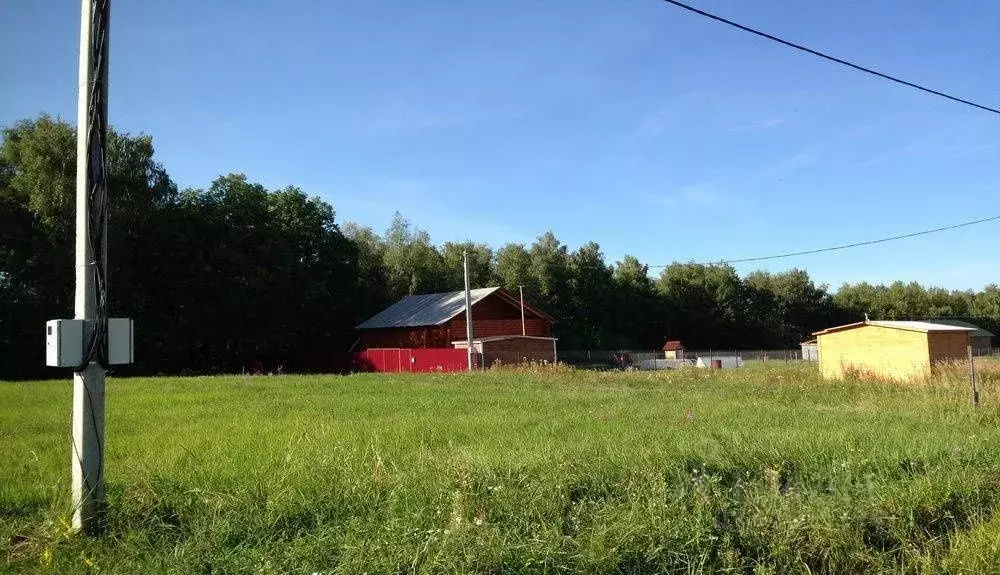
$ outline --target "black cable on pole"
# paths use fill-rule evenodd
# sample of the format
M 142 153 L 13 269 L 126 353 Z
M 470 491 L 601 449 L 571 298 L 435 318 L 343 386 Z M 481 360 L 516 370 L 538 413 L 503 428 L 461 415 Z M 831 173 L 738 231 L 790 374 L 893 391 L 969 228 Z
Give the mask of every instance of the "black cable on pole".
M 107 216 L 108 179 L 106 155 L 108 132 L 107 109 L 107 76 L 108 36 L 110 9 L 109 0 L 92 0 L 90 53 L 91 77 L 89 96 L 87 131 L 87 144 L 88 222 L 87 239 L 90 249 L 95 298 L 94 325 L 90 335 L 84 358 L 77 370 L 82 372 L 93 361 L 107 369 L 107 358 L 108 302 L 105 262 L 105 231 Z
M 789 47 L 862 72 L 927 93 L 992 113 L 1000 114 L 1000 109 L 995 108 L 980 104 L 886 74 L 870 68 L 856 64 L 778 37 L 735 22 L 675 0 L 663 0 L 667 3 L 699 15 Z

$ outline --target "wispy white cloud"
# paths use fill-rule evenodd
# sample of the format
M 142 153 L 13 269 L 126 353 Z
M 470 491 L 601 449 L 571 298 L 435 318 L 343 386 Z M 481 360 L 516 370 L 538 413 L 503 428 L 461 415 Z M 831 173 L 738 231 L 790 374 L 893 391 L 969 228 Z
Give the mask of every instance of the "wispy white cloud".
M 791 173 L 810 166 L 819 161 L 820 157 L 813 150 L 803 150 L 783 160 L 762 169 L 751 178 L 751 181 L 774 180 L 779 180 Z
M 838 147 L 846 143 L 870 136 L 875 132 L 875 127 L 866 125 L 857 127 L 835 136 L 815 142 L 802 148 L 794 154 L 784 159 L 763 168 L 750 177 L 750 182 L 756 182 L 782 179 L 792 173 L 812 166 L 823 161 L 828 157 L 834 154 Z
M 497 247 L 509 242 L 530 243 L 534 236 L 499 218 L 493 218 L 489 210 L 470 215 L 461 205 L 447 200 L 461 189 L 478 189 L 479 184 L 473 180 L 408 178 L 372 179 L 350 187 L 351 194 L 331 194 L 334 205 L 344 207 L 361 223 L 372 226 L 378 233 L 384 230 L 391 220 L 394 213 L 398 211 L 416 226 L 429 232 L 433 242 L 439 244 L 449 241 L 462 241 L 470 239 Z
M 680 187 L 676 192 L 665 195 L 648 194 L 645 200 L 654 205 L 671 208 L 691 208 L 715 211 L 723 211 L 745 206 L 748 202 L 733 197 L 724 193 L 713 182 L 705 182 Z
M 420 197 L 426 195 L 428 188 L 428 184 L 422 180 L 404 179 L 393 179 L 385 182 L 380 186 L 384 191 L 383 193 L 387 194 L 396 199 L 411 199 Z
M 961 159 L 986 155 L 997 151 L 999 146 L 995 143 L 959 143 L 923 142 L 909 145 L 904 150 L 915 155 L 952 159 Z
M 375 137 L 395 137 L 412 135 L 427 130 L 459 123 L 459 118 L 428 110 L 403 104 L 402 102 L 388 102 L 376 108 L 369 116 L 359 119 L 359 127 L 363 132 Z
M 866 168 L 882 164 L 902 155 L 901 151 L 897 150 L 878 154 L 862 160 L 848 167 L 848 169 L 859 169 Z
M 344 208 L 353 213 L 362 212 L 368 215 L 368 219 L 388 221 L 394 212 L 398 211 L 409 216 L 414 207 L 429 199 L 432 183 L 419 179 L 398 178 L 376 179 L 341 186 L 341 191 L 330 194 L 336 207 Z
M 671 127 L 679 122 L 689 115 L 692 106 L 702 95 L 698 92 L 687 92 L 670 97 L 661 104 L 656 111 L 648 115 L 640 121 L 636 129 L 622 137 L 622 143 L 634 145 L 641 145 L 649 143 L 657 139 Z
M 437 231 L 432 235 L 432 239 L 439 244 L 448 241 L 457 241 L 472 240 L 486 243 L 492 247 L 497 248 L 507 243 L 529 243 L 534 240 L 533 234 L 527 233 L 523 230 L 505 223 L 484 218 L 471 218 L 463 214 L 438 212 L 434 214 L 424 213 L 418 214 L 421 221 L 428 221 Z
M 746 124 L 734 126 L 729 129 L 729 132 L 733 133 L 760 132 L 770 130 L 779 126 L 785 123 L 784 119 L 780 117 L 771 117 L 773 118 L 764 119 Z
M 686 186 L 680 189 L 678 195 L 684 203 L 697 207 L 717 209 L 727 208 L 733 205 L 732 200 L 723 194 L 712 184 L 697 184 L 699 185 Z
M 850 166 L 849 169 L 861 169 L 868 168 L 891 161 L 913 161 L 913 159 L 959 160 L 997 154 L 1000 150 L 1000 145 L 993 143 L 971 144 L 960 143 L 950 144 L 926 143 L 911 143 L 862 160 Z

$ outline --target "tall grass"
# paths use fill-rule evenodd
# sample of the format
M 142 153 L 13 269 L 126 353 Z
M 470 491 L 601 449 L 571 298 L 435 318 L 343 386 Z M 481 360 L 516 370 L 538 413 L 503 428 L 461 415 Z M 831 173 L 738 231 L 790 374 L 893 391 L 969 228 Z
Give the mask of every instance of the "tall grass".
M 109 381 L 106 463 L 109 527 L 101 538 L 72 537 L 67 533 L 70 382 L 0 383 L 0 544 L 8 571 L 47 573 L 809 573 L 990 572 L 998 563 L 1000 480 L 1000 364 L 980 364 L 983 408 L 969 407 L 965 366 L 948 366 L 927 382 L 906 386 L 858 381 L 823 383 L 809 364 L 760 364 L 737 370 L 616 373 L 532 369 L 489 371 L 475 374 L 161 378 Z

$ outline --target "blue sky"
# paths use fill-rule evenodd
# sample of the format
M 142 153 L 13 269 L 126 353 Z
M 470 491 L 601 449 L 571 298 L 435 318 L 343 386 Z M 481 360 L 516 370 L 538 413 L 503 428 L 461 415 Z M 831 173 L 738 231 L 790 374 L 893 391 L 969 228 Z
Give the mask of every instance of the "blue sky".
M 222 0 L 207 2 L 117 0 L 113 3 L 110 116 L 118 129 L 152 134 L 158 157 L 181 187 L 204 187 L 220 173 L 241 172 L 271 188 L 293 184 L 334 204 L 340 221 L 356 221 L 383 230 L 397 209 L 440 242 L 470 238 L 497 246 L 509 241 L 529 242 L 549 228 L 572 248 L 594 239 L 612 262 L 628 252 L 651 264 L 750 257 L 871 239 L 1000 214 L 1000 117 L 896 86 L 760 40 L 653 0 L 463 2 Z M 992 106 L 1000 105 L 999 3 L 972 0 L 887 2 L 692 0 L 697 6 L 825 51 Z M 76 0 L 0 3 L 0 125 L 46 112 L 74 121 L 79 15 Z M 1000 279 L 996 223 L 883 245 L 746 265 L 738 270 L 803 268 L 820 282 L 913 280 L 953 288 L 977 288 Z

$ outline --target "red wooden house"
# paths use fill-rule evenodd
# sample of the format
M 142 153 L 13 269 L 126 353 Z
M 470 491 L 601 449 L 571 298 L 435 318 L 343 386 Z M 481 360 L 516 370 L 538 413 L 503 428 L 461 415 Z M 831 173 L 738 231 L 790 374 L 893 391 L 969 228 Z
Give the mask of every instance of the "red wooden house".
M 551 336 L 551 317 L 529 304 L 522 305 L 518 298 L 499 286 L 470 290 L 474 344 L 483 364 L 489 365 L 496 361 L 514 363 L 527 360 L 555 362 L 557 358 L 556 339 Z M 466 349 L 465 291 L 416 295 L 408 296 L 356 327 L 360 332 L 359 344 L 362 350 L 369 350 L 393 348 L 418 349 Z

